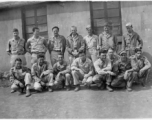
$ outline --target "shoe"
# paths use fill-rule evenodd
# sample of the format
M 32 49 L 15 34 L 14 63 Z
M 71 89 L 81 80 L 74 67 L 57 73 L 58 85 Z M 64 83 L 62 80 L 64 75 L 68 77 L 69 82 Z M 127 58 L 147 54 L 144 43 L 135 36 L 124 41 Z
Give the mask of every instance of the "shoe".
M 103 83 L 100 87 L 100 90 L 104 90 L 105 89 L 105 85 Z
M 145 87 L 145 86 L 144 82 L 141 82 L 141 86 L 144 87 Z
M 80 86 L 79 85 L 77 86 L 76 87 L 74 91 L 76 92 L 80 90 Z
M 26 90 L 26 95 L 24 96 L 28 97 L 32 95 L 31 94 L 30 90 Z
M 108 84 L 107 87 L 106 87 L 109 92 L 113 92 L 113 90 Z
M 22 95 L 24 90 L 24 88 L 20 88 L 19 91 L 19 95 Z
M 16 92 L 16 90 L 11 90 L 11 94 L 12 93 Z
M 70 91 L 70 86 L 67 86 L 66 89 L 68 91 Z
M 50 86 L 48 89 L 49 92 L 53 92 L 53 90 Z
M 130 92 L 133 90 L 129 87 L 127 87 L 127 91 Z

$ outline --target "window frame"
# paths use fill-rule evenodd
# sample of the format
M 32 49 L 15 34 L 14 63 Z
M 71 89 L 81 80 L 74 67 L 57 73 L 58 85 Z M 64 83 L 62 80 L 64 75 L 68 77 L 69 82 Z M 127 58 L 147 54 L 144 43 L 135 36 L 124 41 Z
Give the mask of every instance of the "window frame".
M 47 24 L 47 31 L 40 32 L 40 33 L 45 34 L 43 33 L 47 32 L 47 36 L 48 34 L 48 27 L 47 14 L 47 4 L 46 3 L 42 3 L 33 5 L 24 6 L 21 8 L 22 20 L 22 26 L 23 36 L 27 42 L 28 36 L 27 34 L 33 34 L 31 33 L 27 33 L 26 30 L 27 25 L 28 26 L 32 26 L 33 25 L 38 27 L 38 25 L 40 25 Z M 37 12 L 37 8 L 42 8 L 40 7 L 45 7 L 46 9 L 46 15 L 43 15 L 37 16 L 36 10 Z M 25 12 L 27 9 L 34 9 L 34 15 L 35 16 L 26 17 Z M 38 17 L 42 17 L 40 16 L 46 16 L 46 23 L 42 23 L 38 24 L 37 21 Z M 34 17 L 35 21 L 34 19 L 35 23 L 36 24 L 32 24 L 28 25 L 26 23 L 26 18 L 32 18 Z
M 101 18 L 101 19 L 105 18 L 103 19 L 108 20 L 108 18 L 118 18 L 119 17 L 120 19 L 120 26 L 119 24 L 120 28 L 120 34 L 116 36 L 122 36 L 123 32 L 122 34 L 122 22 L 121 7 L 121 2 L 119 1 L 103 1 L 103 8 L 104 9 L 95 9 L 98 10 L 104 10 L 104 16 L 106 17 Z M 94 19 L 96 18 L 93 18 L 93 11 L 95 11 L 93 8 L 93 3 L 91 0 L 89 3 L 90 11 L 91 21 L 91 25 L 94 31 L 96 29 L 94 28 L 99 28 L 102 26 L 96 27 L 94 26 Z M 118 9 L 119 11 L 119 16 L 114 16 L 116 17 L 108 17 L 108 10 L 112 10 L 110 9 Z M 118 2 L 118 8 L 107 8 L 107 2 Z M 97 1 L 95 2 L 99 2 L 99 1 Z M 96 30 L 95 33 L 97 33 Z M 101 2 L 102 2 L 101 0 L 100 3 Z M 116 26 L 118 26 L 117 24 Z

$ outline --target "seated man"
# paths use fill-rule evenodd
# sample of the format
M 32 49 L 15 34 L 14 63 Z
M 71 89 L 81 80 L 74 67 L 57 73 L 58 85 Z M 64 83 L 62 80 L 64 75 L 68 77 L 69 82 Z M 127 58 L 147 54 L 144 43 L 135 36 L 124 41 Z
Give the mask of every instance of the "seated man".
M 46 61 L 45 60 L 45 56 L 41 54 L 39 55 L 38 56 L 38 60 L 36 64 L 35 62 L 32 66 L 31 71 L 32 76 L 34 80 L 34 89 L 38 91 L 39 92 L 41 92 L 43 87 L 43 90 L 46 86 L 48 88 L 49 92 L 52 92 L 53 90 L 53 83 L 52 79 L 53 75 L 51 72 L 52 71 L 51 69 L 51 65 Z
M 135 51 L 135 55 L 133 55 L 129 58 L 131 58 L 131 62 L 135 73 L 136 72 L 137 73 L 137 77 L 138 77 L 135 82 L 140 83 L 141 83 L 141 84 L 144 88 L 145 84 L 146 77 L 151 67 L 151 64 L 146 57 L 142 55 L 142 50 L 140 48 L 136 48 Z
M 116 64 L 114 63 L 121 57 L 119 55 L 115 54 L 113 48 L 109 47 L 107 54 L 107 60 L 108 58 L 111 62 L 112 67 L 114 65 L 112 64 Z
M 79 57 L 74 60 L 71 66 L 72 74 L 74 82 L 75 87 L 76 85 L 75 91 L 78 91 L 80 88 L 80 81 L 87 82 L 88 82 L 92 81 L 92 77 L 94 73 L 93 66 L 93 65 L 92 61 L 88 58 L 87 59 L 86 54 L 84 51 L 80 51 L 82 52 L 79 52 Z
M 113 70 L 111 70 L 115 73 L 115 77 L 114 75 L 113 80 L 111 84 L 112 87 L 126 87 L 128 91 L 132 91 L 131 86 L 132 88 L 132 84 L 134 80 L 135 78 L 136 80 L 136 75 L 133 71 L 131 64 L 131 60 L 127 57 L 127 52 L 125 51 L 121 51 L 120 54 L 121 57 L 120 58 L 114 65 Z
M 68 62 L 64 61 L 64 57 L 62 53 L 58 54 L 58 62 L 54 64 L 53 69 L 53 74 L 55 78 L 54 85 L 59 86 L 57 85 L 61 85 L 64 81 L 67 89 L 68 92 L 70 90 L 70 86 L 71 80 L 70 81 L 71 77 L 70 72 L 70 68 L 67 63 Z
M 31 79 L 30 70 L 28 70 L 28 68 L 22 66 L 22 60 L 19 58 L 18 57 L 15 61 L 15 63 L 14 67 L 11 68 L 10 73 L 10 81 L 12 82 L 11 89 L 12 89 L 11 92 L 12 93 L 16 92 L 17 90 L 21 93 L 19 94 L 22 94 L 25 87 L 26 87 L 26 97 L 29 97 L 31 95 L 30 91 Z
M 100 58 L 95 61 L 94 64 L 95 70 L 97 74 L 97 76 L 96 74 L 93 78 L 93 83 L 94 81 L 97 85 L 99 89 L 100 88 L 103 89 L 106 83 L 106 89 L 107 87 L 108 91 L 112 92 L 113 90 L 110 85 L 111 83 L 111 77 L 112 73 L 111 71 L 112 67 L 111 62 L 108 58 L 107 60 L 106 56 L 107 50 L 101 49 L 99 53 L 100 54 Z

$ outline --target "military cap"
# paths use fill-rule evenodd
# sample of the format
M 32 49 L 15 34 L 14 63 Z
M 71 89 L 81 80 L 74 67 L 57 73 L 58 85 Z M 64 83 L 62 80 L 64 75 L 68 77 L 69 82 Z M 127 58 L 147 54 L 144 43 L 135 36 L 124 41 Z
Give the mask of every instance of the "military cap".
M 104 47 L 99 51 L 99 54 L 103 53 L 107 53 L 108 51 L 108 49 Z
M 129 22 L 129 23 L 126 24 L 126 27 L 134 27 L 131 25 L 133 24 Z
M 142 51 L 141 47 L 136 47 L 135 49 L 135 53 L 138 53 L 136 52 L 141 51 L 142 53 Z
M 120 51 L 119 53 L 120 57 L 123 53 L 127 54 L 128 53 L 124 50 Z
M 54 26 L 52 29 L 53 32 L 53 29 L 57 28 L 59 31 L 59 27 L 58 26 Z
M 87 25 L 86 28 L 86 29 L 91 28 L 91 25 Z
M 112 23 L 108 21 L 105 21 L 103 25 L 103 26 L 107 26 L 112 27 Z

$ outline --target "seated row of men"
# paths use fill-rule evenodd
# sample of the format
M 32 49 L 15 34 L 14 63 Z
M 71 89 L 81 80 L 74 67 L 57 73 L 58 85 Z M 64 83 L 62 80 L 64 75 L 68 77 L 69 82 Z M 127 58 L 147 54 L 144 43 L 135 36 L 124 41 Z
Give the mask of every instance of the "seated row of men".
M 43 55 L 38 55 L 38 58 L 37 62 L 32 65 L 31 70 L 22 66 L 22 61 L 19 57 L 15 61 L 15 66 L 11 68 L 10 73 L 11 73 L 11 77 L 10 78 L 13 83 L 11 87 L 11 93 L 12 93 L 18 90 L 22 95 L 23 92 L 25 87 L 26 89 L 26 97 L 30 96 L 31 94 L 30 90 L 33 83 L 34 84 L 33 86 L 36 91 L 40 92 L 45 89 L 47 89 L 51 92 L 56 88 L 64 83 L 65 87 L 69 91 L 72 85 L 76 86 L 75 87 L 75 91 L 79 91 L 80 89 L 80 85 L 83 84 L 89 87 L 92 83 L 96 84 L 99 89 L 105 89 L 105 87 L 108 91 L 112 92 L 115 87 L 126 87 L 127 91 L 132 91 L 132 86 L 133 82 L 138 82 L 142 84 L 144 87 L 145 81 L 145 76 L 147 76 L 148 72 L 148 71 L 151 66 L 150 62 L 148 61 L 146 57 L 142 56 L 142 51 L 140 48 L 136 48 L 135 51 L 135 55 L 128 57 L 126 51 L 121 51 L 119 55 L 115 54 L 112 48 L 107 49 L 109 50 L 104 49 L 100 50 L 98 59 L 93 63 L 86 55 L 85 51 L 81 51 L 79 54 L 79 57 L 74 60 L 72 64 L 68 65 L 66 61 L 64 61 L 64 56 L 62 53 L 58 54 L 58 62 L 55 63 L 52 68 L 49 63 L 45 60 L 45 56 Z

